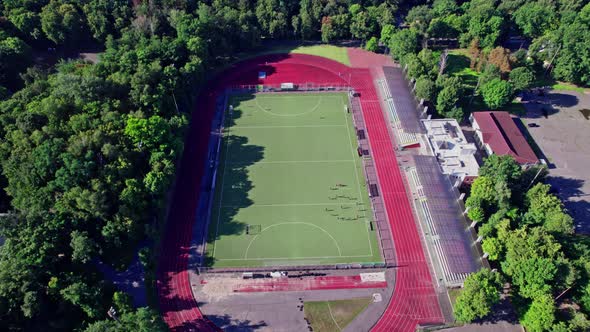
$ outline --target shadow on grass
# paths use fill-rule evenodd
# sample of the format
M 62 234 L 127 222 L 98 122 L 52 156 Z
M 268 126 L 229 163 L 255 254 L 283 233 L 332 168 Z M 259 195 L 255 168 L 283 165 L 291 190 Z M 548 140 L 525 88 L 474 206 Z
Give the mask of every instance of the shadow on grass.
M 447 61 L 446 73 L 450 75 L 460 74 L 465 68 L 469 68 L 471 62 L 468 56 L 461 54 L 448 54 Z
M 232 134 L 232 127 L 236 125 L 236 121 L 245 115 L 239 106 L 242 102 L 256 98 L 253 93 L 248 94 L 241 94 L 236 98 L 232 98 L 234 109 L 232 114 L 226 113 L 225 118 L 225 133 L 221 147 L 214 197 L 213 211 L 211 212 L 210 229 L 208 238 L 209 244 L 225 236 L 243 234 L 246 230 L 246 223 L 235 219 L 239 211 L 254 204 L 249 194 L 254 187 L 249 175 L 248 168 L 260 161 L 264 158 L 264 146 L 249 144 L 248 137 Z M 215 258 L 208 252 L 205 258 L 205 266 L 212 266 L 215 262 Z

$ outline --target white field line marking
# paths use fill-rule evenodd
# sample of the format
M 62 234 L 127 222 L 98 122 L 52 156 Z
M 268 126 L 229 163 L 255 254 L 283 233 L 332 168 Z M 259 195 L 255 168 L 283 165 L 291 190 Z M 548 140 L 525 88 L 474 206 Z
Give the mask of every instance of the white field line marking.
M 286 93 L 273 93 L 272 95 L 264 94 L 260 94 L 256 95 L 257 98 L 264 99 L 291 99 L 312 98 L 322 97 L 327 98 L 337 98 L 342 99 L 342 94 L 347 92 L 324 93 L 310 94 L 293 94 L 288 92 Z M 244 97 L 240 97 L 239 95 L 235 95 L 233 98 L 240 100 L 249 100 L 252 98 L 248 96 Z
M 248 125 L 242 126 L 233 126 L 234 129 L 258 129 L 289 128 L 318 128 L 339 127 L 345 127 L 342 125 L 335 124 L 333 125 L 302 125 L 298 126 L 294 125 L 290 125 L 268 126 L 246 126 Z
M 263 110 L 262 111 L 275 116 L 284 117 L 294 117 L 299 116 L 306 115 L 313 112 L 317 110 L 322 102 L 322 96 L 319 96 L 318 103 L 317 101 L 316 105 L 309 110 L 306 111 L 298 114 L 278 114 L 267 110 L 260 105 L 258 101 L 258 98 L 255 98 L 254 101 L 259 109 Z
M 292 161 L 261 161 L 255 162 L 252 166 L 260 164 L 287 164 L 308 163 L 346 163 L 355 162 L 355 160 L 296 160 Z M 238 165 L 248 163 L 248 164 L 252 162 L 249 161 L 234 161 L 236 162 L 231 162 L 227 164 L 234 165 Z
M 313 227 L 319 229 L 328 235 L 332 240 L 336 246 L 339 254 L 339 257 L 343 256 L 342 255 L 341 249 L 336 240 L 330 233 L 321 227 L 314 224 L 309 223 L 305 222 L 282 222 L 284 223 L 279 223 L 271 225 L 261 230 L 261 232 L 254 237 L 250 242 L 246 250 L 244 255 L 244 259 L 247 259 L 248 252 L 253 242 L 263 233 L 267 230 L 274 227 L 284 225 L 305 225 Z
M 340 330 L 338 331 L 342 331 L 341 327 L 339 325 L 336 321 L 332 313 L 330 305 L 330 301 L 327 301 L 327 303 L 330 315 L 337 328 Z
M 336 205 L 355 205 L 358 203 L 345 202 L 339 203 L 335 203 L 332 202 L 328 203 L 296 203 L 274 204 L 253 204 L 248 206 L 248 208 L 253 207 L 271 207 L 298 206 L 320 206 L 331 205 L 329 206 Z M 232 208 L 241 207 L 243 206 L 237 205 L 239 206 L 233 205 L 223 205 L 223 207 Z
M 301 257 L 284 257 L 262 258 L 247 258 L 249 259 L 241 258 L 216 258 L 216 260 L 223 261 L 241 261 L 264 260 L 301 260 L 322 259 L 345 258 L 356 258 L 373 257 L 369 255 L 356 255 L 354 256 L 323 256 Z
M 226 170 L 227 168 L 227 158 L 230 144 L 229 139 L 230 135 L 230 130 L 231 126 L 227 126 L 227 130 L 226 149 L 224 159 L 224 168 L 222 173 L 220 193 L 219 200 L 218 213 L 216 225 L 216 231 L 213 250 L 212 257 L 215 257 L 215 253 L 217 246 L 216 242 L 217 242 L 219 231 L 219 227 L 221 212 L 223 197 L 223 190 Z M 228 112 L 229 117 L 228 120 L 230 121 L 232 120 L 233 112 Z M 220 138 L 223 139 L 223 136 Z
M 353 159 L 355 158 L 354 147 L 351 134 L 350 133 L 350 129 L 348 124 L 348 120 L 347 113 L 344 113 L 344 118 L 347 125 L 346 127 L 349 139 L 349 143 L 351 148 L 351 152 Z M 354 171 L 357 183 L 357 187 L 359 196 L 359 199 L 362 203 L 363 199 L 363 198 L 361 190 L 361 186 L 358 174 L 358 170 L 356 168 L 356 163 L 354 166 Z M 368 227 L 365 227 L 367 233 L 367 237 L 370 250 L 371 256 L 373 256 L 373 251 L 370 238 L 370 234 L 368 230 Z M 365 224 L 367 224 L 367 220 L 366 211 L 362 211 L 365 219 Z

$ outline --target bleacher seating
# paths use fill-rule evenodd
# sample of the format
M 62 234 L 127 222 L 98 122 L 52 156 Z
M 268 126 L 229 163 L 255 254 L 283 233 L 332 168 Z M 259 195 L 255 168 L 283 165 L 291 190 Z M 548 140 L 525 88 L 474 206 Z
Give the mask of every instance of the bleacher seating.
M 377 82 L 384 99 L 387 110 L 388 119 L 391 126 L 394 130 L 396 136 L 397 142 L 400 147 L 406 147 L 414 145 L 419 143 L 418 136 L 414 133 L 410 133 L 405 131 L 402 126 L 400 119 L 395 106 L 394 100 L 392 96 L 389 88 L 385 80 L 378 80 Z
M 426 195 L 424 194 L 423 187 L 419 178 L 416 168 L 413 167 L 407 170 L 407 176 L 410 181 L 410 183 L 417 195 L 416 200 L 416 208 L 421 212 L 422 217 L 428 228 L 429 235 L 432 237 L 432 242 L 434 250 L 443 271 L 443 277 L 448 284 L 459 284 L 463 282 L 468 275 L 468 273 L 455 273 L 451 271 L 446 255 L 444 253 L 439 234 L 434 222 Z

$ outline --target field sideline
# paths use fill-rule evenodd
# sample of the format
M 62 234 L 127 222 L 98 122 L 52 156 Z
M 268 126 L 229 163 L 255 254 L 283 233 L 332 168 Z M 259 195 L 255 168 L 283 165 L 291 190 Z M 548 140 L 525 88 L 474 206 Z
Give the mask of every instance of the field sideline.
M 372 214 L 361 162 L 356 151 L 357 143 L 352 120 L 345 108 L 348 102 L 346 93 L 286 93 L 233 95 L 229 100 L 234 112 L 226 111 L 224 133 L 207 245 L 207 260 L 210 266 L 217 267 L 291 265 L 316 265 L 344 263 L 382 262 L 375 232 L 371 228 Z

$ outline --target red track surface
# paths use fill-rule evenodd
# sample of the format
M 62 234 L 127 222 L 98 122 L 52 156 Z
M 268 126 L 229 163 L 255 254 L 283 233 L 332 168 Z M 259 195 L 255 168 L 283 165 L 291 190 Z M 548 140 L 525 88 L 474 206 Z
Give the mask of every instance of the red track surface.
M 378 281 L 362 282 L 359 274 L 355 276 L 325 276 L 309 278 L 282 278 L 245 281 L 234 288 L 234 292 L 261 292 L 284 291 L 324 290 L 345 289 L 376 288 L 387 288 L 387 281 Z
M 214 331 L 218 329 L 203 317 L 192 294 L 187 270 L 188 256 L 201 179 L 203 174 L 216 93 L 226 85 L 263 83 L 270 84 L 289 82 L 300 84 L 311 82 L 321 84 L 344 84 L 351 76 L 354 89 L 361 94 L 361 103 L 382 193 L 393 236 L 398 264 L 395 288 L 391 301 L 383 316 L 375 326 L 373 331 L 413 331 L 418 323 L 438 323 L 443 321 L 410 205 L 404 187 L 385 119 L 368 69 L 352 69 L 336 62 L 315 56 L 298 54 L 294 55 L 270 55 L 246 61 L 228 70 L 226 74 L 210 84 L 210 88 L 201 95 L 198 105 L 199 110 L 194 113 L 177 181 L 177 186 L 172 200 L 166 233 L 163 238 L 157 280 L 160 309 L 166 322 L 173 331 Z M 267 71 L 267 78 L 263 81 L 257 80 L 257 73 L 262 70 Z

